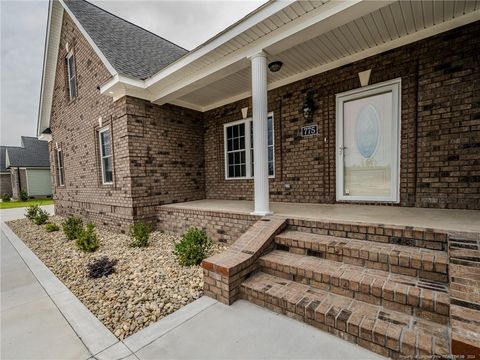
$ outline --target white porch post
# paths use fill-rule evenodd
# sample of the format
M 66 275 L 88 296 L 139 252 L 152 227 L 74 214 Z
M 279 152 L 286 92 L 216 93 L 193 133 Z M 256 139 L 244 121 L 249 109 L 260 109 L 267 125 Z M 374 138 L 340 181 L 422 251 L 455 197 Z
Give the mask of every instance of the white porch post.
M 254 212 L 251 214 L 264 216 L 271 213 L 269 206 L 269 192 L 268 169 L 268 133 L 267 116 L 268 112 L 267 97 L 267 63 L 266 54 L 262 51 L 250 57 L 252 72 L 252 93 L 253 115 L 253 135 L 254 157 Z

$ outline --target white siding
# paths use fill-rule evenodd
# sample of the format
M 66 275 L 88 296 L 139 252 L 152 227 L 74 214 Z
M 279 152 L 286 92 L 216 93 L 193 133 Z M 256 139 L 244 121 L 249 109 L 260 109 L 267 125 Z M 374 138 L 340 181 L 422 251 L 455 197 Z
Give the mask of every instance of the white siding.
M 28 192 L 29 196 L 43 196 L 52 195 L 52 187 L 50 170 L 42 169 L 27 169 L 27 176 Z

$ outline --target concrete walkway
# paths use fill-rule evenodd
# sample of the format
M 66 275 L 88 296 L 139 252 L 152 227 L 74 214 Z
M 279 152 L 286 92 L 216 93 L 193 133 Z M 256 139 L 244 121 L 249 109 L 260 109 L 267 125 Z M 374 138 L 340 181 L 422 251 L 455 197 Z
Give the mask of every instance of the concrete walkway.
M 1 228 L 1 359 L 220 359 L 380 359 L 381 357 L 369 351 L 282 315 L 276 314 L 245 301 L 237 301 L 233 306 L 227 306 L 207 297 L 203 297 L 122 341 L 118 340 L 44 265 L 2 221 L 22 217 L 24 209 L 1 210 L 2 223 Z

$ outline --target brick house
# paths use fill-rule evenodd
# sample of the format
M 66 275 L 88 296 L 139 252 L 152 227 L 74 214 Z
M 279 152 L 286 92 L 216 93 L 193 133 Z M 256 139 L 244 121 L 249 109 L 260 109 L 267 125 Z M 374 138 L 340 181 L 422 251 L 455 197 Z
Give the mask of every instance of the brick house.
M 50 5 L 37 134 L 49 141 L 56 213 L 63 215 L 76 213 L 102 226 L 124 232 L 133 222 L 146 221 L 155 224 L 159 230 L 177 233 L 189 226 L 205 227 L 212 238 L 231 243 L 244 239 L 245 231 L 263 215 L 289 215 L 253 250 L 241 244 L 233 248 L 247 248 L 251 256 L 235 255 L 250 265 L 224 258 L 206 262 L 206 293 L 229 304 L 241 295 L 267 306 L 258 284 L 240 285 L 257 267 L 272 269 L 268 274 L 289 277 L 271 263 L 286 261 L 280 256 L 262 260 L 258 257 L 273 246 L 295 255 L 322 254 L 315 239 L 275 238 L 284 227 L 348 239 L 353 248 L 355 241 L 369 240 L 388 244 L 372 261 L 348 260 L 353 264 L 391 271 L 393 265 L 404 276 L 422 277 L 448 285 L 446 250 L 453 243 L 477 239 L 480 204 L 480 13 L 478 2 L 376 1 L 270 1 L 191 52 L 82 0 L 52 0 Z M 399 336 L 392 335 L 393 346 L 379 340 L 352 333 L 334 318 L 332 325 L 315 320 L 315 325 L 388 356 L 404 354 Z M 420 333 L 416 330 L 405 337 L 416 354 L 450 352 L 454 348 L 441 336 Z M 420 257 L 422 275 L 413 269 L 413 256 L 403 265 L 380 261 L 381 252 L 399 251 L 395 246 L 429 253 Z M 450 309 L 440 310 L 447 302 L 442 293 L 421 292 L 438 298 L 438 310 L 417 310 L 442 326 L 450 326 Z M 346 218 L 345 212 L 375 212 L 377 218 L 361 226 Z M 475 335 L 462 336 L 462 326 L 453 331 L 462 348 L 475 348 Z M 309 211 L 342 212 L 343 219 L 327 223 Z M 394 300 L 391 307 L 416 317 L 416 308 Z M 287 312 L 308 322 L 308 308 L 300 309 Z M 367 298 L 375 305 L 384 305 L 385 296 Z M 443 226 L 442 220 L 460 218 L 456 226 Z M 473 305 L 455 318 L 468 319 Z M 452 235 L 451 230 L 469 230 L 471 235 Z M 287 311 L 275 301 L 267 305 L 275 310 Z M 395 217 L 399 214 L 413 214 L 403 223 Z M 439 259 L 438 272 L 426 256 Z M 258 278 L 260 284 L 275 280 Z M 392 331 L 406 333 L 392 325 Z

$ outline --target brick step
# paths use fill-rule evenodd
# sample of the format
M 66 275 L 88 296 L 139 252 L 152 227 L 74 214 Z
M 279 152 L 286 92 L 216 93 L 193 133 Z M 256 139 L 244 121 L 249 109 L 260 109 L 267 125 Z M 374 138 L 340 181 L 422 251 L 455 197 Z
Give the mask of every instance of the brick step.
M 397 358 L 401 355 L 410 356 L 445 355 L 450 354 L 450 344 L 447 326 L 373 305 L 347 297 L 331 293 L 302 284 L 261 272 L 258 272 L 241 284 L 241 296 L 245 299 L 259 305 L 309 324 L 385 356 Z
M 447 285 L 440 283 L 382 271 L 305 255 L 301 255 L 279 250 L 275 250 L 258 259 L 258 263 L 262 271 L 286 279 L 309 285 L 316 288 L 328 291 L 348 297 L 408 314 L 434 321 L 441 324 L 447 324 L 449 320 L 449 312 L 450 300 Z
M 448 283 L 448 257 L 447 252 L 387 243 L 373 243 L 369 241 L 338 237 L 297 231 L 288 230 L 276 236 L 275 242 L 278 248 L 296 253 L 309 255 L 385 271 Z
M 288 219 L 288 225 L 289 229 L 325 235 L 362 240 L 373 242 L 419 247 L 423 248 L 443 251 L 447 251 L 447 240 L 448 236 L 446 230 L 386 224 L 355 222 L 316 221 L 297 219 Z

